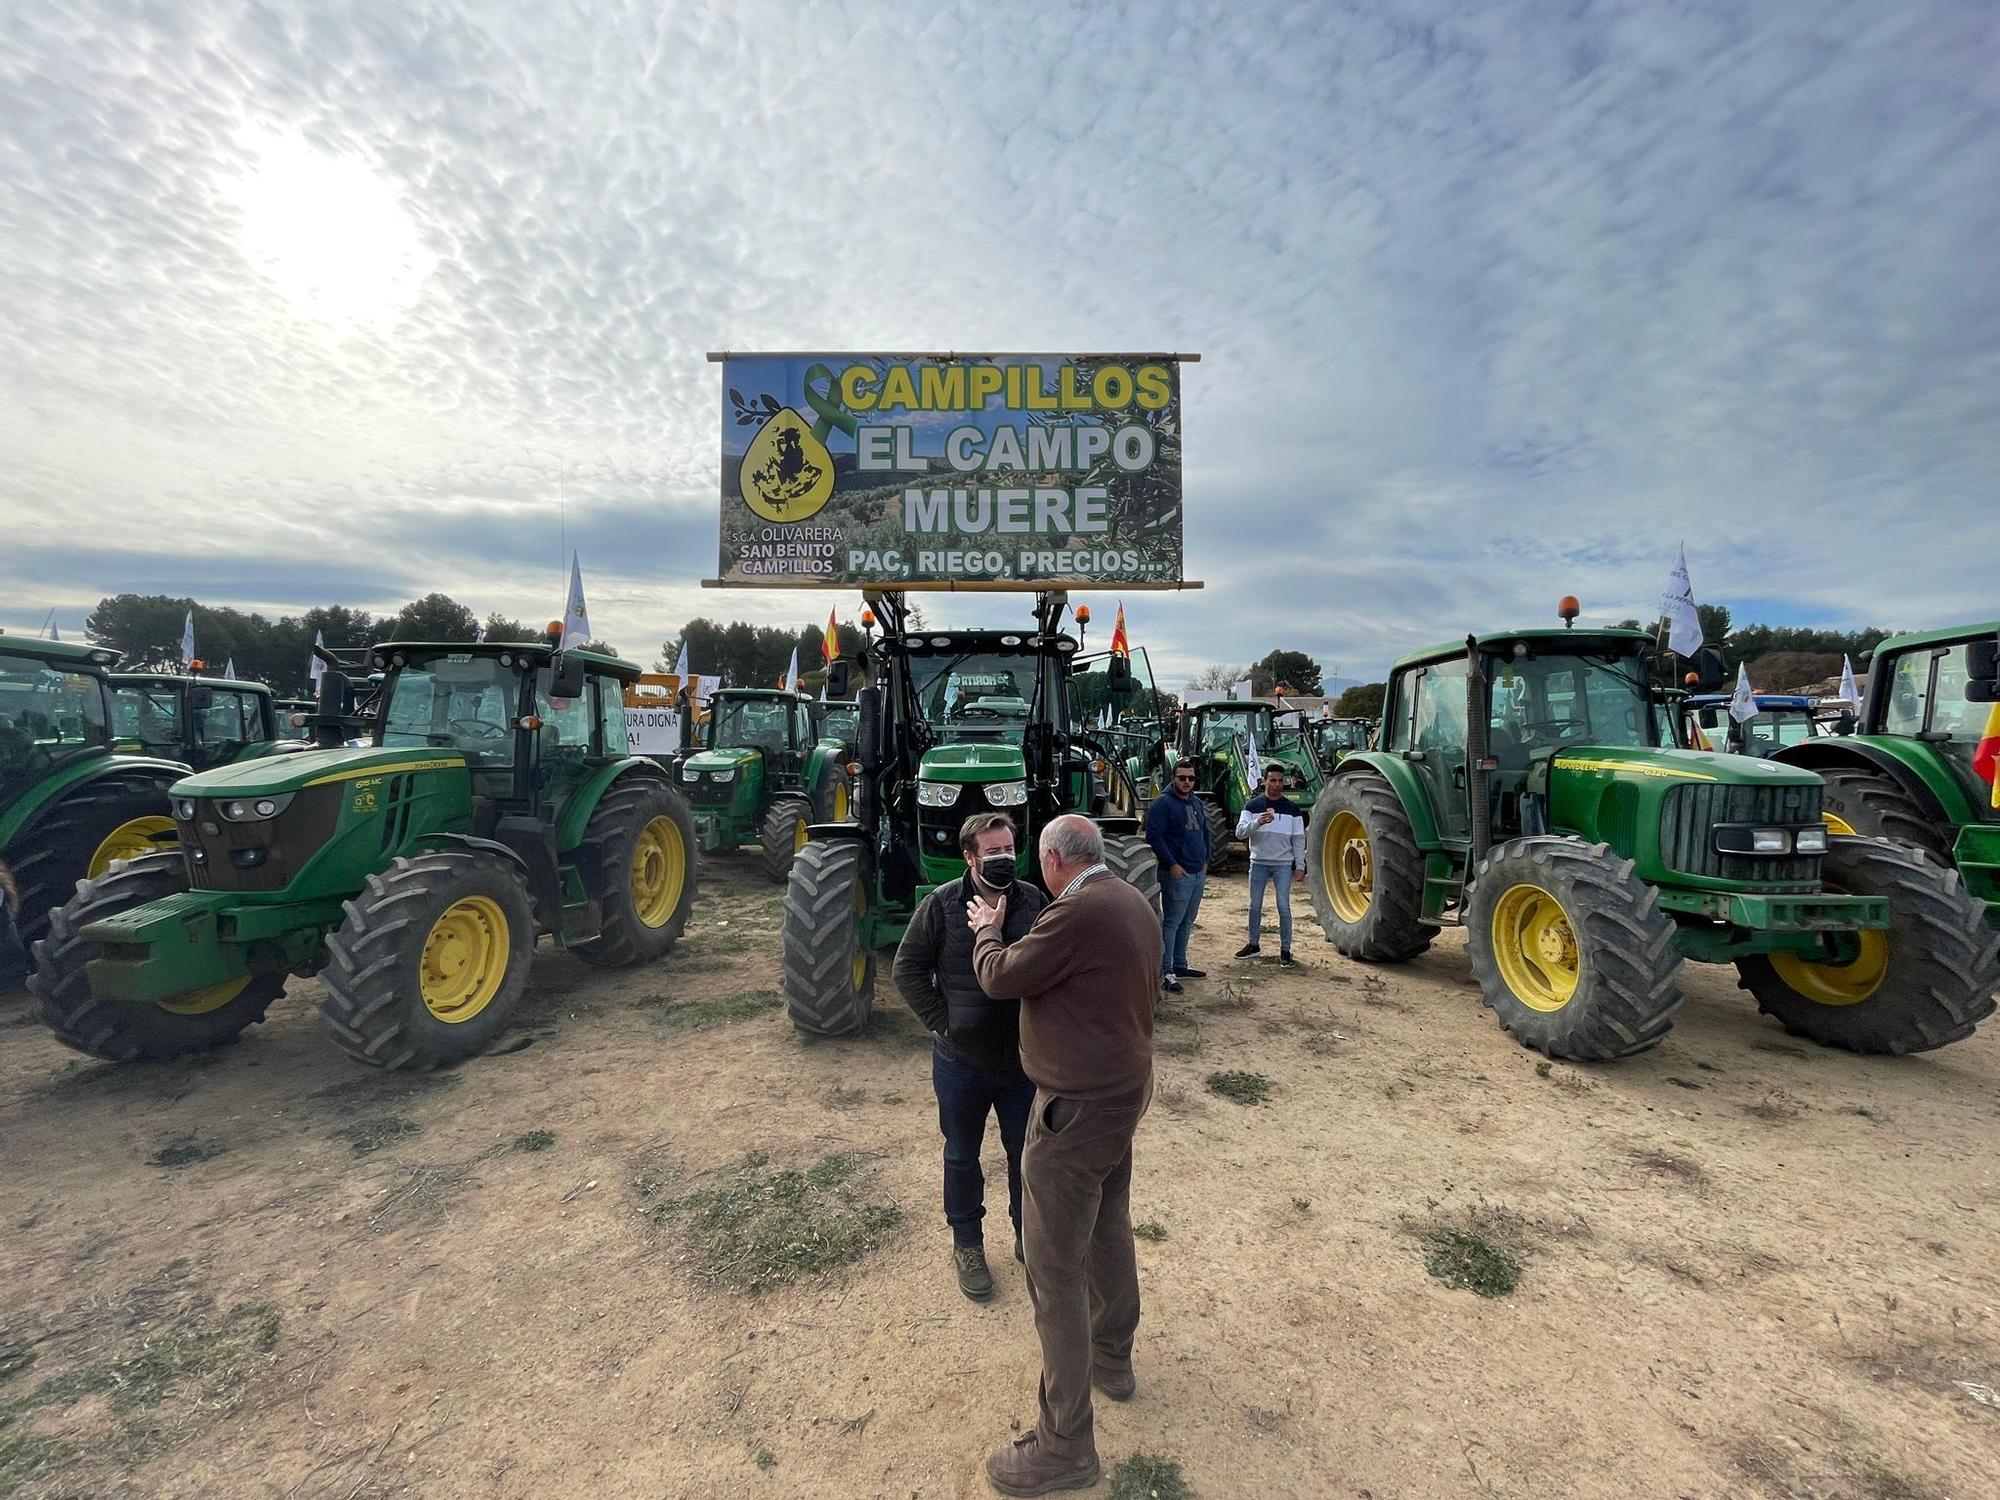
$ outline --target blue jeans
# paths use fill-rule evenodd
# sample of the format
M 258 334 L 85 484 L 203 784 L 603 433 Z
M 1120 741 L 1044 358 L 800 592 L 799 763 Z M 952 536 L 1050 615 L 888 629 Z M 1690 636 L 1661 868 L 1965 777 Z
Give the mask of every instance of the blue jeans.
M 1206 870 L 1191 871 L 1177 880 L 1163 870 L 1161 874 L 1163 918 L 1163 975 L 1188 967 L 1187 951 L 1189 938 L 1205 888 Z
M 983 1245 L 984 1179 L 980 1161 L 989 1110 L 998 1117 L 1001 1140 L 1006 1154 L 1011 1219 L 1017 1230 L 1022 1222 L 1021 1157 L 1036 1088 L 1021 1069 L 991 1070 L 933 1048 L 933 1080 L 944 1143 L 944 1210 L 957 1248 Z
M 1249 911 L 1248 942 L 1254 946 L 1260 943 L 1264 894 L 1267 885 L 1275 885 L 1280 934 L 1281 950 L 1289 952 L 1292 946 L 1292 917 L 1290 900 L 1295 871 L 1291 864 L 1273 865 L 1252 862 L 1249 872 Z

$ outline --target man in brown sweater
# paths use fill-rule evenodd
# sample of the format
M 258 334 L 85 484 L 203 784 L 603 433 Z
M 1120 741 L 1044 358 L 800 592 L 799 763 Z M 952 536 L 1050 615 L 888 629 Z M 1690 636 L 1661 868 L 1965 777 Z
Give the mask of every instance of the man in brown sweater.
M 1092 1385 L 1114 1400 L 1129 1400 L 1137 1390 L 1130 1357 L 1141 1309 L 1129 1205 L 1133 1136 L 1152 1094 L 1152 1011 L 1162 975 L 1158 917 L 1138 890 L 1106 870 L 1101 832 L 1085 817 L 1066 814 L 1042 830 L 1039 859 L 1051 900 L 1030 930 L 1010 944 L 1003 942 L 1006 898 L 968 900 L 975 972 L 987 996 L 1021 1001 L 1019 1022 L 1022 1065 L 1037 1087 L 1023 1159 L 1027 1280 L 1043 1355 L 1039 1421 L 1034 1431 L 995 1453 L 986 1464 L 989 1480 L 1001 1494 L 1024 1497 L 1089 1486 L 1099 1478 L 1091 1398 Z

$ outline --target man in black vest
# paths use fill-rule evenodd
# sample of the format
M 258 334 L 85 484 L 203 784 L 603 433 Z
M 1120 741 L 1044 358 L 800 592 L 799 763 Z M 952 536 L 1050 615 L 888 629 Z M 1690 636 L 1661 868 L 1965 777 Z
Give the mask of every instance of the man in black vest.
M 1046 901 L 1041 892 L 1016 876 L 1015 831 L 1007 815 L 989 811 L 969 817 L 960 828 L 960 847 L 968 866 L 967 877 L 935 889 L 914 912 L 893 964 L 894 984 L 933 1035 L 932 1073 L 944 1143 L 944 1209 L 954 1239 L 954 1265 L 960 1290 L 980 1303 L 992 1297 L 995 1285 L 983 1249 L 984 1181 L 980 1161 L 989 1111 L 997 1116 L 1008 1168 L 1009 1196 L 1016 1260 L 1023 1260 L 1021 1156 L 1036 1087 L 1021 1068 L 1017 1000 L 989 1000 L 980 987 L 973 966 L 973 936 L 965 913 L 972 896 L 1007 898 L 1002 940 L 1010 944 L 1029 930 Z

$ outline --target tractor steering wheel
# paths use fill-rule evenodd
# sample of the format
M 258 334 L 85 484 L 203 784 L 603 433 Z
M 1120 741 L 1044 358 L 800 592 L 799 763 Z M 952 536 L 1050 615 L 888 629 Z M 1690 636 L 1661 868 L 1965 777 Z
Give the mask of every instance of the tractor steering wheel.
M 1533 739 L 1545 736 L 1558 740 L 1582 738 L 1588 731 L 1588 726 L 1581 720 L 1573 718 L 1528 719 L 1524 725 Z
M 449 727 L 456 731 L 464 732 L 469 738 L 482 739 L 498 739 L 506 737 L 510 732 L 508 725 L 477 718 L 453 718 L 448 720 Z M 491 732 L 474 734 L 473 730 L 482 730 Z

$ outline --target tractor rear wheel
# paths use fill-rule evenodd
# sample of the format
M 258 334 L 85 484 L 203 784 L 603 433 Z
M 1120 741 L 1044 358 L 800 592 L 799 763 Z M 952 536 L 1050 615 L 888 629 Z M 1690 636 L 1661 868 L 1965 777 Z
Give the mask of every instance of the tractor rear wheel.
M 32 955 L 36 943 L 45 936 L 51 912 L 69 902 L 80 881 L 106 874 L 112 861 L 176 850 L 179 836 L 170 813 L 169 789 L 177 775 L 146 767 L 99 776 L 60 796 L 35 823 L 3 852 L 20 892 L 15 915 L 24 947 Z
M 599 936 L 569 949 L 580 958 L 599 967 L 630 967 L 656 960 L 671 950 L 684 931 L 695 895 L 695 834 L 691 813 L 682 795 L 662 778 L 628 773 L 603 794 L 586 827 L 583 842 L 597 844 L 603 889 L 594 893 L 601 910 Z
M 1156 916 L 1162 914 L 1162 897 L 1157 856 L 1143 838 L 1134 835 L 1104 834 L 1105 865 L 1109 871 L 1136 888 L 1146 897 Z
M 1927 815 L 1921 804 L 1890 776 L 1875 770 L 1841 767 L 1818 771 L 1824 782 L 1823 817 L 1834 834 L 1884 839 L 1916 848 L 1947 868 L 1953 864 L 1952 836 Z
M 1931 862 L 1919 850 L 1883 840 L 1835 836 L 1822 865 L 1825 890 L 1888 897 L 1892 916 L 1889 930 L 1859 933 L 1860 952 L 1845 964 L 1818 962 L 1791 953 L 1738 960 L 1739 984 L 1790 1033 L 1861 1053 L 1898 1055 L 1937 1048 L 1970 1036 L 1978 1022 L 1995 1012 L 1995 990 L 2000 987 L 2000 933 L 1986 924 L 1983 904 L 1966 895 L 1955 872 Z
M 806 845 L 813 816 L 812 806 L 805 798 L 794 795 L 775 798 L 763 817 L 760 828 L 760 858 L 764 872 L 769 879 L 782 884 L 787 880 L 797 853 Z
M 1369 962 L 1402 962 L 1427 950 L 1439 929 L 1422 917 L 1426 858 L 1417 847 L 1410 820 L 1392 786 L 1374 772 L 1357 772 L 1330 781 L 1313 804 L 1307 839 L 1308 885 L 1316 917 L 1327 938 L 1346 957 Z
M 98 946 L 80 937 L 82 927 L 188 889 L 184 859 L 177 851 L 116 863 L 108 873 L 82 883 L 69 903 L 51 914 L 39 955 L 40 968 L 29 982 L 41 1001 L 42 1017 L 61 1043 L 92 1056 L 119 1062 L 165 1059 L 221 1046 L 264 1017 L 267 1007 L 284 992 L 286 975 L 256 975 L 190 991 L 150 1004 L 92 997 L 85 966 L 98 956 Z
M 1222 870 L 1229 864 L 1234 853 L 1233 837 L 1235 825 L 1226 808 L 1218 798 L 1202 798 L 1202 806 L 1208 829 L 1210 854 L 1206 868 L 1210 871 Z
M 388 1069 L 428 1070 L 458 1062 L 480 1051 L 504 1029 L 524 990 L 537 933 L 526 877 L 513 859 L 484 849 L 449 849 L 395 859 L 384 873 L 369 876 L 361 893 L 344 904 L 346 919 L 328 940 L 328 961 L 320 976 L 325 992 L 320 1011 L 339 1046 L 361 1062 Z
M 1618 858 L 1607 846 L 1536 836 L 1495 846 L 1475 870 L 1464 916 L 1469 950 L 1484 997 L 1506 1031 L 1548 1057 L 1603 1062 L 1647 1050 L 1665 1037 L 1683 997 L 1677 982 L 1681 957 L 1674 945 L 1675 927 L 1658 905 L 1658 892 L 1637 877 L 1633 861 Z
M 853 822 L 852 798 L 853 794 L 852 783 L 845 767 L 829 758 L 814 794 L 815 822 Z
M 839 1036 L 860 1031 L 871 1019 L 876 957 L 862 939 L 862 921 L 872 897 L 866 847 L 858 840 L 844 838 L 808 841 L 793 861 L 786 894 L 783 933 L 783 982 L 789 1017 L 797 1031 L 814 1036 Z

